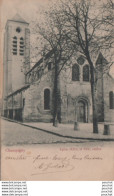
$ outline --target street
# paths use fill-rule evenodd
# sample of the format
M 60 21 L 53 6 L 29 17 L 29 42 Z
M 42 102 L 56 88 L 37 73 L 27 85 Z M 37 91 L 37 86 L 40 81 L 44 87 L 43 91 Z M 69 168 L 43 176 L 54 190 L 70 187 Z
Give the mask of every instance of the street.
M 21 145 L 28 145 L 45 144 L 53 144 L 59 146 L 62 144 L 69 146 L 73 145 L 78 146 L 99 146 L 112 146 L 113 142 L 96 141 L 92 140 L 82 139 L 76 139 L 61 137 L 48 133 L 44 132 L 40 130 L 29 127 L 24 126 L 24 125 L 9 121 L 1 119 L 1 137 L 2 145 L 12 146 Z
M 5 120 L 1 119 L 2 135 L 2 146 L 1 150 L 2 156 L 1 162 L 2 168 L 2 180 L 26 180 L 74 180 L 102 180 L 104 179 L 109 180 L 113 180 L 113 150 L 114 142 L 108 141 L 101 141 L 86 139 L 80 139 L 68 138 L 60 136 L 60 137 L 51 133 L 47 133 L 42 130 L 39 130 L 34 128 L 28 127 L 18 123 Z

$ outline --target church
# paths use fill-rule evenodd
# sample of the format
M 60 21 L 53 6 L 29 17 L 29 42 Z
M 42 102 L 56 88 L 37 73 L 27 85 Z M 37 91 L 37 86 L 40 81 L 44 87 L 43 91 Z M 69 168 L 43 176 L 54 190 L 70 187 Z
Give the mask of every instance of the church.
M 52 51 L 48 52 L 45 56 L 45 62 L 42 56 L 32 68 L 30 65 L 30 34 L 29 23 L 27 22 L 17 14 L 14 18 L 8 20 L 6 24 L 5 30 L 4 41 L 4 58 L 3 67 L 4 71 L 3 92 L 3 116 L 18 121 L 53 122 L 53 101 L 54 79 L 54 70 L 52 58 Z M 85 123 L 92 122 L 92 104 L 91 95 L 90 74 L 90 70 L 89 65 L 86 59 L 83 55 L 77 53 L 76 55 L 72 57 L 72 62 L 69 67 L 69 68 L 62 70 L 59 76 L 60 102 L 58 110 L 58 120 L 62 123 L 73 123 L 77 117 L 78 122 Z M 103 74 L 101 70 L 98 74 L 100 76 L 97 82 L 96 89 L 97 100 L 98 122 L 114 122 L 114 81 L 113 77 L 108 73 Z M 95 59 L 95 66 L 104 66 L 107 61 L 103 55 L 100 52 Z

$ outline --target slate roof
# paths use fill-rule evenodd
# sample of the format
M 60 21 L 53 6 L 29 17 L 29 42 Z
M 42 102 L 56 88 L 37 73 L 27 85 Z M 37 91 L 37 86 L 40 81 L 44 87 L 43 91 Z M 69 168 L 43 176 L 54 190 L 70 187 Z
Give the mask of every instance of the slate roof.
M 40 65 L 43 61 L 43 57 L 41 58 L 40 59 L 28 72 L 27 71 L 26 75 Z M 45 56 L 45 60 L 51 56 L 53 54 L 54 50 L 55 49 L 50 50 Z
M 25 85 L 13 92 L 8 95 L 7 98 L 11 96 L 24 90 L 25 90 L 31 86 L 28 84 L 27 84 Z

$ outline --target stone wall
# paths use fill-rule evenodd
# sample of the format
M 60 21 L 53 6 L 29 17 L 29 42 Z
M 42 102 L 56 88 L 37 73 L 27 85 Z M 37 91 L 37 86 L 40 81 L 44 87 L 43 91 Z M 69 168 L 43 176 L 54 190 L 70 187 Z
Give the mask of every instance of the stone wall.
M 88 108 L 88 122 L 92 121 L 92 110 L 91 95 L 91 91 L 90 82 L 76 81 L 72 81 L 71 78 L 71 73 L 70 73 L 68 78 L 67 73 L 66 74 L 62 72 L 61 75 L 61 80 L 60 84 L 61 90 L 61 97 L 62 103 L 61 108 L 62 118 L 62 122 L 67 122 L 71 123 L 76 120 L 76 118 L 75 113 L 76 113 L 78 109 L 77 110 L 78 105 L 78 101 L 83 100 L 86 102 L 87 102 Z M 70 71 L 69 69 L 67 72 Z
M 105 75 L 104 78 L 104 114 L 105 122 L 110 122 L 114 123 L 114 109 L 110 109 L 109 102 L 109 92 L 112 91 L 113 91 L 114 94 L 114 80 L 111 76 L 107 75 Z
M 23 97 L 25 98 L 25 102 L 23 114 L 23 120 L 26 121 L 38 121 L 47 122 L 51 122 L 53 118 L 52 113 L 53 108 L 52 107 L 52 97 L 53 87 L 52 76 L 52 72 L 50 71 L 49 73 L 43 76 L 42 77 L 41 79 L 31 84 L 29 88 L 23 93 Z M 50 89 L 50 110 L 44 110 L 44 89 L 46 89 L 46 88 Z
M 98 121 L 100 122 L 104 122 L 104 91 L 103 93 L 104 89 L 104 85 L 103 76 L 102 69 L 100 73 L 100 70 L 97 75 L 96 91 L 96 99 L 97 107 Z M 101 64 L 100 66 L 102 66 Z

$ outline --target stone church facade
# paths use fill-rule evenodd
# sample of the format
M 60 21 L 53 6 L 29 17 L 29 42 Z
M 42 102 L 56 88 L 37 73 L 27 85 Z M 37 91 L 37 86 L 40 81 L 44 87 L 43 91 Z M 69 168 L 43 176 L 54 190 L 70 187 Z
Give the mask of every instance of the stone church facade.
M 13 19 L 7 21 L 5 33 L 4 44 L 4 85 L 3 94 L 4 98 L 3 107 L 3 114 L 5 117 L 19 121 L 30 121 L 49 122 L 53 122 L 53 101 L 54 79 L 54 70 L 53 63 L 50 57 L 53 55 L 51 51 L 45 55 L 45 62 L 43 57 L 30 69 L 30 35 L 29 24 L 17 14 Z M 65 123 L 70 123 L 74 122 L 77 117 L 78 122 L 89 123 L 87 122 L 92 122 L 92 107 L 89 65 L 85 57 L 77 53 L 74 57 L 72 57 L 70 65 L 66 69 L 62 70 L 59 76 L 60 102 L 58 111 L 59 113 L 59 118 L 60 122 Z M 99 78 L 97 82 L 96 93 L 98 113 L 98 120 L 101 122 L 107 121 L 108 122 L 114 122 L 114 79 L 107 73 L 102 75 L 102 69 L 98 74 Z M 96 66 L 102 66 L 101 62 L 105 64 L 106 60 L 100 52 L 96 58 L 95 62 Z

